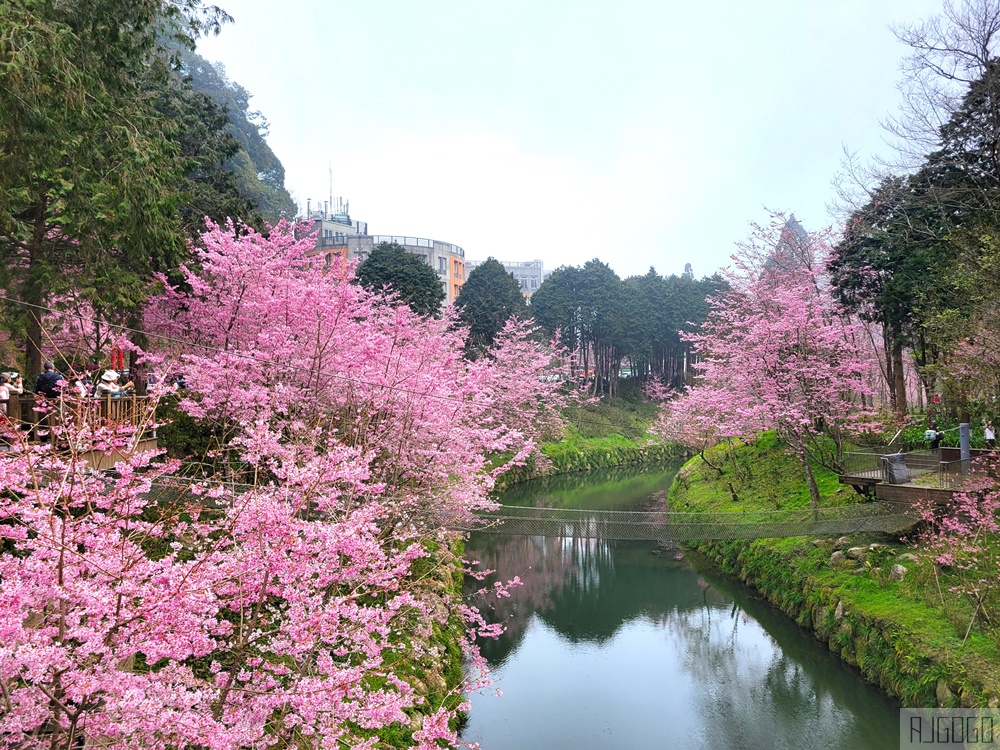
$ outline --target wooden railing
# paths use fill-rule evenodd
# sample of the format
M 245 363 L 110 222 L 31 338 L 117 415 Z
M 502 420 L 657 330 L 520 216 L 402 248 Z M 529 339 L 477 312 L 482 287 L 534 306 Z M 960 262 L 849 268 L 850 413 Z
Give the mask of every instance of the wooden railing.
M 26 434 L 29 440 L 42 442 L 56 439 L 57 430 L 51 428 L 62 426 L 74 431 L 106 425 L 132 426 L 141 433 L 139 437 L 146 439 L 155 438 L 155 403 L 150 397 L 130 395 L 106 395 L 99 397 L 81 397 L 65 396 L 45 402 L 47 411 L 37 411 L 43 400 L 27 392 L 21 395 L 12 394 L 8 403 L 8 417 L 13 425 Z
M 941 461 L 939 464 L 939 473 L 938 482 L 940 487 L 951 489 L 962 489 L 965 485 L 969 484 L 973 474 L 973 459 L 960 459 L 951 461 Z
M 885 481 L 884 465 L 880 459 L 882 454 L 873 450 L 867 451 L 857 451 L 845 452 L 843 458 L 843 475 L 858 477 L 880 481 Z

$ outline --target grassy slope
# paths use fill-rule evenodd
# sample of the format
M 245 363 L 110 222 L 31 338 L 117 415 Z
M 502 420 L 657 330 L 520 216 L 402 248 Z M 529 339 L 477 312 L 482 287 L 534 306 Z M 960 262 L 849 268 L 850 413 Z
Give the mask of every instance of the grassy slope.
M 542 443 L 540 449 L 546 460 L 544 466 L 532 461 L 526 466 L 512 470 L 501 477 L 498 488 L 548 474 L 556 474 L 656 461 L 675 457 L 680 454 L 678 448 L 654 438 L 648 431 L 658 411 L 657 406 L 643 399 L 637 383 L 622 384 L 621 396 L 609 401 L 604 400 L 568 408 L 564 414 L 566 425 L 560 439 Z M 509 459 L 509 455 L 496 457 L 498 461 Z
M 849 546 L 887 545 L 869 553 L 867 561 L 847 567 L 832 567 L 830 560 L 834 540 L 803 538 L 705 543 L 697 548 L 729 572 L 738 574 L 804 626 L 811 627 L 830 647 L 908 705 L 962 704 L 979 705 L 1000 697 L 1000 646 L 975 627 L 964 646 L 962 640 L 973 612 L 946 589 L 948 581 L 939 581 L 927 554 L 918 563 L 906 562 L 908 573 L 902 582 L 889 581 L 888 571 L 898 554 L 910 552 L 920 555 L 920 549 L 884 535 L 858 534 L 848 537 Z M 722 468 L 722 475 L 696 457 L 683 467 L 670 492 L 671 507 L 694 511 L 730 511 L 806 507 L 810 503 L 801 466 L 771 434 L 750 445 L 719 446 L 707 455 L 712 464 Z M 818 467 L 817 478 L 825 506 L 860 501 L 851 489 L 838 484 L 836 475 Z M 850 616 L 836 617 L 837 605 Z
M 564 415 L 568 423 L 568 431 L 571 435 L 583 440 L 619 437 L 637 444 L 647 443 L 650 439 L 647 431 L 658 413 L 658 406 L 643 398 L 637 382 L 624 380 L 618 398 L 585 404 L 568 410 Z

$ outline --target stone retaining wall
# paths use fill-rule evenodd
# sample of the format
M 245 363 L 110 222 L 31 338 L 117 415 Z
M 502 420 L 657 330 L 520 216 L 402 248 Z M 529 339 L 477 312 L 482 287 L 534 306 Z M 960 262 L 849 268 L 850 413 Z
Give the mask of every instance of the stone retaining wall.
M 763 544 L 748 545 L 729 542 L 704 542 L 693 548 L 714 562 L 724 571 L 738 577 L 821 641 L 848 663 L 860 670 L 865 677 L 908 706 L 935 707 L 1000 707 L 1000 692 L 994 675 L 991 685 L 970 675 L 957 656 L 946 661 L 939 661 L 925 654 L 917 643 L 894 622 L 854 610 L 845 604 L 832 589 L 820 586 L 812 579 L 798 577 L 784 554 Z

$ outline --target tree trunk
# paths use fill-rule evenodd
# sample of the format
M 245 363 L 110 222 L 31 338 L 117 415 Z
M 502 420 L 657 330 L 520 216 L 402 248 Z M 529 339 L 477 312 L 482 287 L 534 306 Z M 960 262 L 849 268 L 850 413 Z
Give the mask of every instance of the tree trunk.
M 137 396 L 146 396 L 148 387 L 148 365 L 139 362 L 140 353 L 133 350 L 129 354 L 129 378 L 133 383 L 134 391 Z M 130 341 L 143 352 L 148 349 L 148 338 L 141 328 L 142 322 L 140 314 L 136 313 L 129 317 L 129 328 L 133 329 L 129 336 Z
M 890 406 L 894 414 L 896 413 L 896 394 L 894 386 L 893 350 L 892 343 L 895 337 L 893 329 L 887 324 L 882 327 L 882 347 L 884 359 L 884 366 L 882 370 Z
M 907 417 L 907 403 L 903 359 L 903 348 L 900 336 L 894 336 L 892 348 L 893 394 L 894 394 L 893 403 L 896 418 L 901 421 Z
M 800 447 L 799 454 L 805 471 L 810 494 L 811 506 L 813 513 L 813 521 L 819 521 L 819 506 L 820 498 L 818 488 L 806 451 Z
M 27 303 L 26 312 L 28 321 L 27 330 L 27 339 L 25 348 L 26 366 L 31 379 L 25 379 L 33 384 L 33 378 L 42 372 L 42 331 L 41 320 L 48 297 L 45 281 L 44 245 L 48 228 L 46 220 L 47 202 L 43 199 L 35 206 L 32 236 L 28 248 L 28 264 L 23 291 L 22 301 Z
M 25 386 L 34 387 L 34 378 L 42 372 L 42 357 L 40 347 L 42 335 L 41 322 L 36 310 L 29 309 L 28 314 L 27 337 L 25 351 L 27 372 L 24 377 Z

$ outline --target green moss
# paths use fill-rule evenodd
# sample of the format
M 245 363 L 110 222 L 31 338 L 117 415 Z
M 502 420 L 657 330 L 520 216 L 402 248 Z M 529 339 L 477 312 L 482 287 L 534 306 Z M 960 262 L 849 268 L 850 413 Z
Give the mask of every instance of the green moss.
M 866 561 L 839 568 L 831 565 L 832 539 L 795 538 L 705 542 L 694 547 L 725 571 L 743 579 L 802 626 L 808 628 L 866 676 L 909 705 L 935 705 L 939 702 L 937 688 L 942 679 L 953 696 L 967 705 L 982 705 L 1000 695 L 1000 644 L 975 629 L 962 644 L 972 610 L 954 601 L 945 607 L 948 581 L 937 582 L 929 554 L 918 563 L 907 563 L 909 571 L 903 581 L 890 581 L 887 571 L 898 553 L 922 550 L 881 534 L 851 534 L 849 546 L 885 545 L 868 550 Z M 667 498 L 671 507 L 691 512 L 805 507 L 810 502 L 801 466 L 772 434 L 748 445 L 734 442 L 687 462 L 678 474 Z M 835 475 L 814 466 L 823 507 L 862 501 L 860 497 L 837 484 Z

